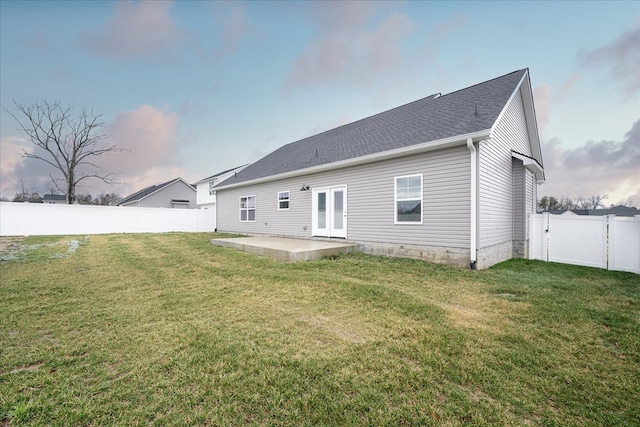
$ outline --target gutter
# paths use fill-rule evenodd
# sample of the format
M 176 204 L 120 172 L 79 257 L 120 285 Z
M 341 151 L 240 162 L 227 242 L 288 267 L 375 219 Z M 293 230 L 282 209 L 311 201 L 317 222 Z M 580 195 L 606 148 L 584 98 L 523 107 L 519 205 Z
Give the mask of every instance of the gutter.
M 401 157 L 414 154 L 450 147 L 464 145 L 465 140 L 480 141 L 489 137 L 491 130 L 487 129 L 476 132 L 442 139 L 376 153 L 329 163 L 268 176 L 253 179 L 234 184 L 230 184 L 224 185 L 224 181 L 221 185 L 213 187 L 217 190 L 224 190 L 294 177 L 364 164 Z
M 478 222 L 477 205 L 478 192 L 477 177 L 477 152 L 472 138 L 468 138 L 466 143 L 470 153 L 470 167 L 471 165 L 470 180 L 471 183 L 470 188 L 471 192 L 470 203 L 470 268 L 473 270 L 477 270 L 477 227 Z

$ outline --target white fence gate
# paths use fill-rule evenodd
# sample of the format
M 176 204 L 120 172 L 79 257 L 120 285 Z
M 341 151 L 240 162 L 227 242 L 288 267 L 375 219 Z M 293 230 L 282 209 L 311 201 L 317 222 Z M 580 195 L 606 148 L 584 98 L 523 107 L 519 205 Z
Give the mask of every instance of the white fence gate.
M 0 202 L 0 236 L 41 235 L 66 235 L 120 233 L 166 232 L 203 232 L 214 231 L 216 227 L 215 210 L 126 207 L 95 206 L 87 205 L 65 205 Z
M 640 274 L 640 216 L 630 217 L 618 217 L 614 215 L 602 216 L 575 216 L 555 215 L 546 214 L 530 214 L 529 258 L 547 261 L 595 267 L 613 270 L 634 272 Z

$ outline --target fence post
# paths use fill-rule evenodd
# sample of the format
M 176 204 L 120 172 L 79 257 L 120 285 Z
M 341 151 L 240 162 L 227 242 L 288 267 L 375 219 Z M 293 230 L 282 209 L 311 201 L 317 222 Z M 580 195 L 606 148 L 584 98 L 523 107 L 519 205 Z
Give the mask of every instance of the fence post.
M 548 212 L 544 212 L 543 215 L 543 225 L 542 223 L 543 231 L 542 236 L 543 240 L 542 245 L 542 250 L 543 260 L 548 262 L 549 260 L 550 233 L 550 215 Z
M 636 246 L 635 259 L 636 265 L 635 272 L 640 275 L 640 215 L 636 215 L 635 218 L 635 230 Z
M 616 263 L 615 257 L 616 247 L 615 242 L 616 236 L 615 229 L 616 231 L 615 217 L 614 213 L 609 215 L 606 215 L 607 219 L 607 224 L 606 229 L 608 234 L 605 238 L 605 244 L 607 245 L 605 249 L 605 253 L 607 258 L 606 263 L 606 267 L 609 271 L 615 269 Z
M 527 259 L 535 259 L 534 244 L 534 239 L 535 233 L 534 229 L 535 213 L 530 211 L 527 215 L 528 226 L 527 245 L 528 243 Z

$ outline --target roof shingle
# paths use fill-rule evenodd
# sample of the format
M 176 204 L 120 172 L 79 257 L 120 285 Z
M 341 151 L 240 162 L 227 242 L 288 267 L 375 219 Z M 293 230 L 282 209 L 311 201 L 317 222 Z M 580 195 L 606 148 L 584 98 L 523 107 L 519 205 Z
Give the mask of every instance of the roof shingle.
M 495 122 L 518 85 L 528 71 L 524 69 L 441 96 L 432 95 L 392 109 L 285 145 L 276 150 L 224 181 L 220 186 L 223 187 L 270 176 L 308 168 L 377 153 L 490 129 Z

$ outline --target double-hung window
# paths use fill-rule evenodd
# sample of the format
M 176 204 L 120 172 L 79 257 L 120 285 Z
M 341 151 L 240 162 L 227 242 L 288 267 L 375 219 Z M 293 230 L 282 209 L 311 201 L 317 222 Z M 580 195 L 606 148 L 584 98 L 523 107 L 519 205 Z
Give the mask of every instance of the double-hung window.
M 287 210 L 289 209 L 290 199 L 290 192 L 288 191 L 278 192 L 278 210 Z
M 247 196 L 245 197 L 240 197 L 240 222 L 255 222 L 256 200 L 255 196 Z
M 396 177 L 395 180 L 395 224 L 422 224 L 423 185 L 422 185 L 423 177 L 421 173 L 415 175 Z
M 214 180 L 211 181 L 210 180 L 208 184 L 209 188 L 209 195 L 214 195 L 215 193 L 214 186 L 215 188 L 216 181 Z

